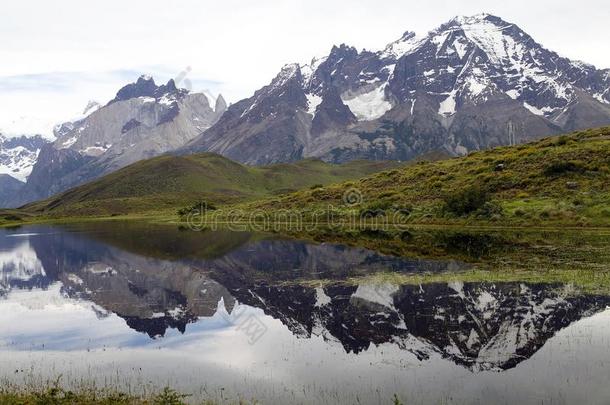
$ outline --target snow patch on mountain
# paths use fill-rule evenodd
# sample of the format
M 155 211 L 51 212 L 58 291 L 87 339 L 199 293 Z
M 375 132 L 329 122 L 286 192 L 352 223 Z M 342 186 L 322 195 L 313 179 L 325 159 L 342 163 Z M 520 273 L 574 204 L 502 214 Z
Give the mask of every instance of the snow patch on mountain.
M 442 101 L 439 106 L 438 114 L 444 116 L 450 116 L 456 113 L 456 95 L 457 91 L 454 89 L 447 97 L 447 98 Z
M 316 302 L 314 306 L 317 308 L 322 307 L 331 303 L 332 299 L 325 293 L 323 288 L 318 286 L 315 290 L 316 294 Z
M 483 78 L 479 77 L 471 76 L 466 79 L 465 84 L 465 88 L 468 89 L 470 95 L 473 99 L 482 94 L 489 86 L 489 82 Z
M 321 64 L 329 58 L 325 57 L 317 57 L 313 58 L 310 64 L 306 64 L 300 65 L 300 68 L 304 83 L 307 87 L 313 75 L 317 70 Z
M 364 121 L 373 120 L 379 118 L 392 108 L 392 104 L 385 99 L 385 89 L 386 85 L 382 85 L 367 92 L 356 95 L 352 97 L 348 95 L 343 95 L 342 100 L 357 118 L 360 121 Z
M 110 144 L 106 143 L 102 144 L 98 142 L 93 146 L 89 146 L 84 149 L 79 151 L 81 154 L 89 156 L 99 156 L 103 154 L 107 151 L 112 147 L 112 144 Z
M 468 48 L 468 43 L 464 39 L 460 37 L 454 41 L 452 45 L 455 50 L 457 53 L 460 59 L 463 59 L 467 52 Z
M 173 95 L 166 94 L 158 100 L 158 103 L 166 106 L 170 106 L 174 104 L 176 101 L 176 97 Z
M 271 85 L 271 89 L 276 89 L 281 87 L 287 83 L 291 79 L 300 71 L 299 65 L 295 63 L 290 64 L 286 64 L 282 69 Z
M 313 116 L 315 116 L 316 111 L 318 106 L 319 106 L 322 101 L 322 97 L 319 96 L 314 94 L 306 94 L 306 96 L 308 103 L 308 108 L 307 113 Z
M 511 36 L 504 34 L 504 31 L 514 26 L 503 22 L 499 24 L 495 21 L 491 21 L 488 14 L 480 14 L 469 17 L 458 17 L 454 20 L 458 25 L 457 29 L 462 29 L 467 38 L 473 42 L 486 53 L 492 63 L 496 64 L 500 64 L 508 60 L 515 59 L 524 53 L 525 49 L 521 43 L 516 43 Z
M 610 89 L 602 93 L 598 93 L 593 95 L 594 98 L 600 102 L 606 104 L 610 104 L 610 100 L 605 99 L 604 96 L 606 96 L 609 92 Z
M 351 299 L 359 299 L 386 307 L 394 310 L 394 300 L 393 296 L 400 289 L 397 285 L 386 283 L 388 284 L 382 284 L 376 285 L 370 284 L 363 284 L 359 285 L 356 291 L 352 294 Z
M 522 103 L 524 107 L 534 114 L 540 116 L 544 116 L 547 114 L 551 113 L 555 110 L 554 109 L 549 107 L 538 108 L 529 104 L 526 102 Z
M 382 57 L 387 58 L 398 58 L 402 56 L 413 52 L 416 50 L 424 43 L 425 39 L 416 35 L 414 32 L 406 31 L 400 39 L 391 43 L 387 45 L 385 49 L 381 54 Z

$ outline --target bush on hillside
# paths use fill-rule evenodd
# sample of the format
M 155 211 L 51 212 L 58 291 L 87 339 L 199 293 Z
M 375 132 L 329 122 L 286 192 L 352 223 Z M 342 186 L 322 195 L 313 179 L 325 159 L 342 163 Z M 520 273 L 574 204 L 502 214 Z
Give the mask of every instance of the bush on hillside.
M 360 210 L 360 216 L 366 216 L 373 217 L 385 215 L 386 211 L 392 207 L 392 202 L 387 200 L 378 200 L 368 204 L 368 205 Z
M 452 194 L 445 196 L 443 210 L 448 213 L 458 216 L 463 216 L 471 214 L 484 207 L 489 200 L 489 195 L 485 190 L 478 186 L 472 186 L 456 192 Z
M 585 171 L 585 168 L 582 162 L 576 161 L 556 161 L 548 165 L 544 170 L 544 174 L 549 177 L 562 175 L 568 173 L 581 173 Z

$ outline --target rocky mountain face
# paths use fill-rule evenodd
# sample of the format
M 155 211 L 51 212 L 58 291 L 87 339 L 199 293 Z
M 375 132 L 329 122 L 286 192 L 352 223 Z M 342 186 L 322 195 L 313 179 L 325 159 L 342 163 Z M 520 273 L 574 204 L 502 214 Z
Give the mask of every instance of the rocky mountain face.
M 30 174 L 41 150 L 44 146 L 50 143 L 50 141 L 38 135 L 30 137 L 25 136 L 8 138 L 0 134 L 0 175 L 9 175 L 21 182 L 25 182 Z M 2 186 L 0 190 L 5 190 Z
M 215 123 L 227 107 L 221 95 L 212 107 L 207 96 L 177 88 L 173 80 L 159 87 L 151 77 L 142 76 L 137 81 L 120 89 L 114 99 L 104 106 L 93 103 L 87 106 L 83 117 L 57 126 L 55 130 L 56 142 L 42 148 L 25 187 L 10 203 L 16 206 L 46 197 L 107 174 L 137 161 L 157 156 L 182 146 Z
M 219 153 L 232 159 L 251 164 L 266 164 L 309 157 L 320 157 L 327 161 L 340 162 L 357 158 L 406 160 L 431 151 L 443 151 L 453 155 L 501 145 L 512 145 L 556 133 L 610 124 L 610 69 L 600 70 L 591 65 L 567 59 L 545 48 L 517 26 L 492 15 L 483 14 L 471 17 L 457 17 L 421 37 L 409 31 L 380 51 L 359 51 L 347 45 L 334 46 L 328 56 L 313 60 L 310 65 L 287 64 L 272 81 L 249 98 L 233 104 L 216 124 L 188 144 L 180 153 L 207 151 Z
M 0 207 L 5 206 L 9 203 L 11 198 L 15 195 L 20 192 L 24 185 L 22 182 L 9 175 L 5 174 L 0 174 L 0 191 L 1 189 L 0 198 Z

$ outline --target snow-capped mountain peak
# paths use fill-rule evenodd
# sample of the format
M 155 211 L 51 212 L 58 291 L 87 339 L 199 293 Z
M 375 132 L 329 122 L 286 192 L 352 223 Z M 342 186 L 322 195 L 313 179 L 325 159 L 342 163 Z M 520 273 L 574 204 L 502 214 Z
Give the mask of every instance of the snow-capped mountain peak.
M 454 40 L 465 39 L 475 45 L 486 54 L 490 62 L 499 65 L 514 60 L 520 60 L 527 49 L 527 43 L 532 39 L 517 27 L 497 17 L 492 16 L 488 14 L 482 14 L 471 17 L 457 17 L 450 22 L 440 27 L 433 39 L 442 46 L 444 41 L 449 39 Z
M 0 174 L 7 174 L 20 181 L 25 182 L 30 174 L 42 147 L 50 141 L 40 136 L 28 136 L 14 137 L 8 138 L 0 133 Z
M 409 31 L 376 52 L 356 49 L 344 44 L 332 47 L 327 57 L 315 59 L 308 65 L 286 64 L 270 84 L 256 91 L 253 96 L 234 104 L 220 122 L 188 145 L 188 152 L 209 151 L 219 153 L 248 164 L 266 164 L 308 157 L 317 157 L 337 162 L 358 158 L 393 159 L 407 160 L 434 150 L 443 150 L 450 154 L 463 154 L 469 151 L 501 145 L 512 145 L 556 133 L 610 124 L 610 73 L 581 62 L 574 62 L 546 49 L 515 24 L 490 14 L 456 17 L 421 36 Z
M 279 88 L 285 85 L 289 80 L 294 79 L 300 79 L 301 75 L 300 65 L 296 63 L 290 63 L 292 64 L 287 64 L 283 66 L 280 72 L 272 82 L 271 87 L 273 89 Z

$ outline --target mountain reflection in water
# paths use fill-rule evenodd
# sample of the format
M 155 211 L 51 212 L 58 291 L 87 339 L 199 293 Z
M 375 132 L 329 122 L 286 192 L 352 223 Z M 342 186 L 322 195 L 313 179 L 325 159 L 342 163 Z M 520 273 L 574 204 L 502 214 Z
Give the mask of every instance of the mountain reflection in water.
M 0 295 L 10 303 L 14 290 L 36 291 L 59 285 L 61 297 L 81 302 L 90 302 L 99 319 L 114 313 L 124 320 L 130 328 L 156 339 L 163 337 L 170 328 L 185 333 L 189 324 L 217 315 L 221 309 L 231 316 L 237 304 L 262 310 L 265 316 L 279 320 L 298 338 L 322 337 L 328 342 L 338 342 L 347 353 L 361 353 L 373 345 L 391 343 L 425 361 L 434 352 L 472 370 L 508 369 L 531 357 L 558 331 L 575 321 L 603 310 L 610 302 L 610 297 L 578 294 L 566 285 L 511 283 L 434 283 L 422 285 L 365 284 L 353 285 L 340 282 L 350 277 L 384 271 L 431 273 L 464 269 L 467 265 L 454 261 L 412 260 L 384 256 L 368 250 L 328 244 L 312 244 L 293 240 L 271 239 L 248 233 L 217 232 L 199 233 L 181 231 L 167 227 L 136 227 L 114 224 L 91 229 L 36 226 L 15 230 L 0 230 Z M 338 280 L 316 286 L 315 280 Z M 307 281 L 299 283 L 285 283 L 294 280 Z

